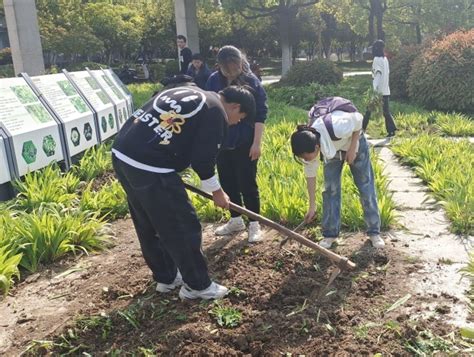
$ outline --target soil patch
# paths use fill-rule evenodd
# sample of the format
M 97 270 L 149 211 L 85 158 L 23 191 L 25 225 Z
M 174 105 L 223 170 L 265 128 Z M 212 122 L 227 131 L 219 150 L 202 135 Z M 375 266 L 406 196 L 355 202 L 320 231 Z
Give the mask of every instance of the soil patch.
M 295 243 L 289 243 L 281 250 L 274 232 L 267 232 L 265 241 L 256 245 L 247 245 L 244 233 L 233 237 L 217 238 L 212 233 L 215 225 L 206 226 L 204 232 L 204 248 L 214 280 L 232 288 L 232 294 L 217 304 L 212 302 L 180 302 L 176 291 L 169 294 L 156 294 L 149 272 L 143 262 L 131 220 L 119 220 L 113 226 L 117 234 L 117 245 L 106 253 L 51 267 L 17 285 L 0 304 L 1 332 L 0 355 L 15 356 L 28 348 L 31 355 L 70 353 L 77 356 L 84 352 L 96 355 L 134 353 L 138 354 L 189 355 L 273 355 L 290 353 L 312 355 L 326 355 L 339 353 L 343 355 L 372 355 L 379 352 L 385 355 L 406 355 L 412 347 L 427 352 L 449 342 L 439 338 L 455 330 L 445 319 L 456 302 L 450 296 L 434 295 L 429 301 L 406 282 L 406 276 L 414 271 L 414 264 L 421 264 L 405 258 L 394 242 L 390 242 L 384 252 L 374 250 L 362 234 L 348 235 L 336 249 L 338 253 L 349 256 L 358 266 L 355 272 L 341 274 L 330 288 L 323 291 L 331 271 L 328 260 Z M 227 306 L 239 311 L 242 317 L 235 328 L 227 328 L 219 325 L 216 318 L 217 307 L 223 312 Z M 411 313 L 431 304 L 435 307 L 430 315 Z M 404 303 L 395 304 L 409 296 Z

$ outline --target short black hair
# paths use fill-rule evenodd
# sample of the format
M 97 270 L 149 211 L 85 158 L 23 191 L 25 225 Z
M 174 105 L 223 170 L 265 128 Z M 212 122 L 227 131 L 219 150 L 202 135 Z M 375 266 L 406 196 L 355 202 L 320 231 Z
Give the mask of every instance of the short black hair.
M 376 40 L 373 44 L 372 49 L 372 53 L 373 57 L 383 57 L 385 56 L 384 51 L 385 44 L 383 40 Z
M 183 35 L 178 35 L 177 38 L 177 40 L 184 40 L 185 44 L 187 42 L 187 38 Z
M 316 146 L 320 146 L 320 134 L 313 128 L 309 126 L 305 125 L 298 125 L 296 130 L 291 136 L 291 145 L 292 151 L 294 156 L 299 157 L 304 153 L 311 153 L 316 150 Z
M 235 103 L 240 104 L 240 112 L 246 114 L 245 120 L 255 121 L 256 111 L 256 105 L 255 101 L 254 92 L 252 88 L 246 85 L 242 86 L 229 86 L 218 92 L 222 95 L 227 103 Z
M 199 53 L 194 53 L 192 56 L 192 60 L 197 60 L 204 61 L 204 60 L 203 56 Z

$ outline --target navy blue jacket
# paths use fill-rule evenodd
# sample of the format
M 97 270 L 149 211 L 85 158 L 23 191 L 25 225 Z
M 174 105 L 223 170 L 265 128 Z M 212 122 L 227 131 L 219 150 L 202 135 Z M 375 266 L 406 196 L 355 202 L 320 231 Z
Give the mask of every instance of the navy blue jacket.
M 201 68 L 199 72 L 197 72 L 195 68 L 192 64 L 190 65 L 186 74 L 194 79 L 194 81 L 198 87 L 205 90 L 206 84 L 208 79 L 211 74 L 211 70 L 208 68 L 207 64 L 203 63 Z
M 227 136 L 222 147 L 224 149 L 233 149 L 237 147 L 247 146 L 249 147 L 252 145 L 254 137 L 254 123 L 257 122 L 264 123 L 267 117 L 268 107 L 266 102 L 267 98 L 266 92 L 257 77 L 252 73 L 242 74 L 238 79 L 238 82 L 235 81 L 231 84 L 245 84 L 250 86 L 255 91 L 256 111 L 256 116 L 251 120 L 242 120 L 239 124 L 235 125 L 229 126 Z M 210 76 L 206 84 L 206 90 L 211 91 L 218 92 L 227 86 L 227 79 L 219 71 L 215 71 Z

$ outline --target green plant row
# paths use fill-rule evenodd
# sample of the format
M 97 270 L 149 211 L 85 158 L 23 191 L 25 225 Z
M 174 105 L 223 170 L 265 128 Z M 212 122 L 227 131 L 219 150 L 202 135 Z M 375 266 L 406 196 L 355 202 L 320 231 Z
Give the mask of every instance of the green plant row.
M 107 220 L 112 220 L 126 215 L 128 211 L 125 193 L 116 179 L 105 180 L 102 184 L 93 179 L 112 170 L 109 144 L 88 150 L 79 162 L 67 173 L 63 173 L 57 165 L 53 164 L 42 170 L 27 174 L 23 181 L 16 181 L 14 185 L 18 193 L 16 198 L 2 206 L 0 221 L 0 293 L 6 294 L 11 287 L 14 279 L 20 276 L 20 268 L 30 272 L 35 272 L 41 264 L 47 264 L 58 260 L 69 254 L 88 253 L 103 249 L 110 243 L 110 232 L 108 228 Z
M 371 90 L 372 86 L 370 76 L 356 76 L 346 78 L 338 85 L 324 85 L 313 83 L 304 87 L 292 87 L 268 86 L 268 94 L 270 99 L 279 103 L 283 103 L 307 110 L 320 98 L 331 96 L 340 96 L 350 99 L 363 114 L 368 107 L 373 111 L 368 128 L 368 134 L 372 137 L 382 137 L 386 135 L 381 110 L 375 110 L 374 105 L 379 99 L 375 97 Z M 474 122 L 470 116 L 457 113 L 445 113 L 437 111 L 426 111 L 417 106 L 395 101 L 390 101 L 390 108 L 398 128 L 397 136 L 416 136 L 425 131 L 441 134 L 447 136 L 474 136 Z
M 474 148 L 468 140 L 455 141 L 451 139 L 425 134 L 417 137 L 397 140 L 392 145 L 393 152 L 401 158 L 402 162 L 414 167 L 417 175 L 426 182 L 434 197 L 444 205 L 446 213 L 452 224 L 451 228 L 454 233 L 472 235 L 474 231 Z
M 291 152 L 289 142 L 290 135 L 295 129 L 297 123 L 306 122 L 306 113 L 307 112 L 270 101 L 270 114 L 266 127 L 262 150 L 263 154 L 259 161 L 258 182 L 260 188 L 261 212 L 265 217 L 291 226 L 301 222 L 307 209 L 307 200 L 306 185 L 302 166 L 295 161 Z M 345 229 L 352 231 L 360 230 L 364 228 L 363 214 L 357 189 L 354 184 L 349 169 L 346 165 L 343 172 L 342 185 L 343 189 L 342 200 L 342 224 Z M 387 229 L 395 221 L 394 204 L 388 188 L 387 178 L 382 174 L 382 167 L 377 161 L 377 157 L 372 151 L 372 163 L 374 167 L 379 206 L 381 211 L 383 229 Z M 214 221 L 222 219 L 225 214 L 222 210 L 216 209 L 211 201 L 192 195 L 192 200 L 202 218 L 208 221 Z M 320 224 L 322 203 L 321 200 L 321 192 L 323 184 L 322 168 L 317 179 L 318 184 L 317 203 L 318 211 L 316 224 Z

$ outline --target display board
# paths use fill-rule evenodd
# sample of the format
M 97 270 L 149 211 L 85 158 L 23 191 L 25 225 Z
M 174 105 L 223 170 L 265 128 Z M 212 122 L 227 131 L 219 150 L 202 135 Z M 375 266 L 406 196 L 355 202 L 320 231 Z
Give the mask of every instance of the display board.
M 125 85 L 115 73 L 112 69 L 103 69 L 103 71 L 112 81 L 122 93 L 124 95 L 127 102 L 128 113 L 127 118 L 129 118 L 132 114 L 134 110 L 133 105 L 133 97 L 131 93 Z
M 28 172 L 37 170 L 46 166 L 54 161 L 60 161 L 64 160 L 64 155 L 60 137 L 60 130 L 57 122 L 38 98 L 26 82 L 24 78 L 6 78 L 0 80 L 0 121 L 8 132 L 12 139 L 14 152 L 14 160 L 18 174 L 22 176 Z
M 7 182 L 11 181 L 12 177 L 11 178 L 8 162 L 6 152 L 5 141 L 1 136 L 0 139 L 0 184 L 3 184 Z
M 93 70 L 89 71 L 98 82 L 100 86 L 104 89 L 114 104 L 116 109 L 116 116 L 117 114 L 119 128 L 124 124 L 126 120 L 129 116 L 128 109 L 128 103 L 125 96 L 119 88 L 114 83 L 111 78 L 105 74 L 102 70 Z
M 115 134 L 118 130 L 114 104 L 106 92 L 104 92 L 98 82 L 86 71 L 81 71 L 79 72 L 69 72 L 68 74 L 72 81 L 77 86 L 81 93 L 91 105 L 97 114 L 98 126 L 99 128 L 100 140 L 103 141 Z
M 65 75 L 63 72 L 56 74 L 32 77 L 31 79 L 33 84 L 42 95 L 64 124 L 66 140 L 70 156 L 74 156 L 97 144 L 98 140 L 94 118 L 94 114 L 79 93 Z

